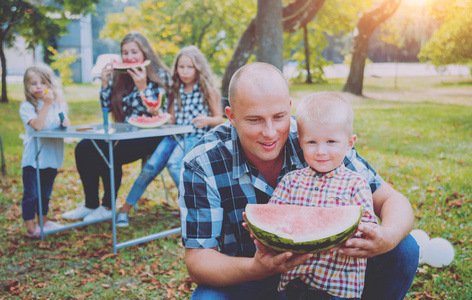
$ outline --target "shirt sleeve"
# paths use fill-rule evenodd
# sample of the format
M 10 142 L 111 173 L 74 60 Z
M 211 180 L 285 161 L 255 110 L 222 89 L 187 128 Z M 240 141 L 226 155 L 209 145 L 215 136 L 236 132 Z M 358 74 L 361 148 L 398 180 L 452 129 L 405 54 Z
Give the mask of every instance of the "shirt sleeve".
M 360 176 L 354 180 L 354 185 L 352 189 L 351 201 L 353 205 L 364 206 L 364 209 L 362 218 L 362 222 L 368 222 L 377 223 L 377 219 L 374 211 L 372 195 L 370 188 L 367 182 L 364 178 Z
M 32 120 L 37 118 L 37 114 L 34 107 L 31 103 L 27 102 L 24 102 L 20 107 L 19 114 L 20 112 L 20 116 L 24 124 L 25 128 L 26 128 L 31 125 L 27 124 Z
M 179 202 L 181 213 L 182 235 L 182 242 L 184 247 L 191 248 L 212 248 L 218 246 L 223 226 L 224 209 L 221 206 L 221 201 L 214 182 L 209 175 L 204 175 L 203 168 L 191 166 L 187 163 L 184 163 L 179 192 Z
M 384 181 L 382 177 L 378 174 L 376 172 L 369 164 L 364 158 L 359 155 L 355 148 L 352 148 L 346 155 L 344 162 L 345 166 L 349 169 L 360 174 L 360 175 L 366 179 L 369 186 L 372 194 L 379 188 Z
M 112 90 L 112 83 L 111 80 L 106 88 L 101 88 L 100 93 L 100 102 L 102 107 L 107 108 L 105 107 L 110 107 Z

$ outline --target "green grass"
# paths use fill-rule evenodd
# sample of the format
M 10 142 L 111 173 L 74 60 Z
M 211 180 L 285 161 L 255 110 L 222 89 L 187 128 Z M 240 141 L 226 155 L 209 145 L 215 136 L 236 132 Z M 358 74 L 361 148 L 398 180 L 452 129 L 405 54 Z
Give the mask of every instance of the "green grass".
M 471 209 L 472 187 L 469 182 L 472 177 L 471 135 L 472 129 L 472 79 L 468 77 L 397 78 L 398 89 L 394 88 L 394 78 L 366 78 L 364 88 L 365 98 L 352 97 L 355 111 L 355 130 L 358 136 L 357 149 L 388 182 L 410 199 L 416 216 L 415 227 L 424 230 L 432 237 L 442 237 L 454 244 L 455 258 L 451 265 L 441 268 L 421 266 L 406 299 L 470 299 L 472 271 L 470 267 L 472 256 L 470 230 L 472 226 Z M 19 136 L 24 130 L 18 112 L 22 90 L 21 85 L 9 86 L 11 103 L 0 106 L 0 130 L 6 154 L 8 176 L 0 179 L 0 299 L 45 299 L 49 298 L 60 299 L 72 298 L 109 299 L 149 298 L 158 299 L 189 299 L 192 287 L 183 260 L 183 250 L 178 235 L 119 250 L 117 255 L 112 254 L 110 221 L 47 236 L 44 242 L 25 239 L 21 211 L 22 186 L 20 165 L 23 147 Z M 118 229 L 118 242 L 175 226 L 179 224 L 176 187 L 170 189 L 174 201 L 167 203 L 161 182 L 158 177 L 146 192 L 139 211 L 131 215 L 131 227 Z M 82 203 L 83 193 L 74 163 L 73 152 L 75 144 L 66 144 L 64 169 L 57 177 L 50 207 L 50 216 L 59 220 L 61 213 Z M 101 114 L 98 104 L 98 86 L 77 86 L 66 89 L 73 124 L 100 122 Z M 343 89 L 343 80 L 332 80 L 322 85 L 291 85 L 291 92 L 295 106 L 302 96 L 314 91 Z M 124 167 L 123 185 L 118 196 L 118 206 L 122 203 L 141 165 L 137 162 Z M 173 181 L 167 176 L 167 185 Z

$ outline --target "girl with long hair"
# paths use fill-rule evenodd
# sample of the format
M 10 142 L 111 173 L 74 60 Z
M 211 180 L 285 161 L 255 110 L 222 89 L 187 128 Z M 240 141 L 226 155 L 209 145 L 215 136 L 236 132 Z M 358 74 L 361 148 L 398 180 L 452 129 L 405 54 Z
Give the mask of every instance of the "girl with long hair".
M 222 122 L 222 112 L 219 95 L 214 85 L 214 79 L 212 71 L 205 57 L 196 46 L 188 46 L 181 49 L 174 59 L 171 95 L 168 108 L 168 112 L 172 115 L 171 122 L 180 125 L 194 125 L 194 131 L 178 141 L 188 150 L 212 127 L 216 126 Z M 185 153 L 178 145 L 174 137 L 164 137 L 164 138 L 145 165 L 127 197 L 126 202 L 121 209 L 117 217 L 117 226 L 124 227 L 129 226 L 129 219 L 128 214 L 133 206 L 135 206 L 149 184 L 166 166 L 174 182 L 178 186 L 180 177 L 181 163 Z
M 22 216 L 25 222 L 26 235 L 31 238 L 40 238 L 40 227 L 36 226 L 34 221 L 35 215 L 39 215 L 36 155 L 38 155 L 40 177 L 41 203 L 44 225 L 45 230 L 56 229 L 63 226 L 48 219 L 49 201 L 58 168 L 62 167 L 64 152 L 64 146 L 63 139 L 39 138 L 39 154 L 35 153 L 33 136 L 31 136 L 32 132 L 44 129 L 53 129 L 71 125 L 67 115 L 67 106 L 59 81 L 49 66 L 39 64 L 26 69 L 24 76 L 24 90 L 26 101 L 21 104 L 19 112 L 25 127 L 24 149 L 21 166 L 23 171 L 22 179 L 24 188 L 22 202 Z M 65 117 L 61 122 L 60 114 Z
M 124 63 L 135 63 L 150 60 L 150 64 L 146 67 L 133 67 L 122 73 L 114 71 L 112 61 L 103 68 L 101 82 L 100 101 L 102 108 L 108 108 L 115 122 L 125 122 L 131 117 L 137 117 L 142 115 L 151 116 L 157 114 L 158 110 L 148 110 L 143 101 L 144 97 L 151 101 L 157 101 L 160 94 L 165 94 L 169 92 L 171 82 L 170 71 L 155 53 L 145 36 L 138 32 L 130 32 L 123 39 L 121 43 L 121 55 Z M 62 217 L 68 219 L 84 219 L 84 221 L 95 221 L 108 219 L 112 218 L 111 203 L 110 176 L 108 167 L 90 139 L 84 139 L 75 147 L 75 154 L 77 169 L 81 178 L 85 195 L 85 205 L 63 214 Z M 153 153 L 162 138 L 157 137 L 114 141 L 114 163 L 115 195 L 117 195 L 122 180 L 122 165 L 133 162 Z M 108 155 L 108 143 L 104 141 L 96 141 L 98 146 L 107 157 Z M 101 177 L 104 190 L 101 206 L 99 196 L 99 181 Z

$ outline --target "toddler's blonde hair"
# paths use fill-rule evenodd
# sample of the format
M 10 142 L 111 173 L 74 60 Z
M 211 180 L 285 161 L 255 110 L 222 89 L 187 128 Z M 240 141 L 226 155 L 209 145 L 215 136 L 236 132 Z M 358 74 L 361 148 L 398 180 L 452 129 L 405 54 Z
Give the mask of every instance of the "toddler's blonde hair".
M 299 132 L 307 122 L 313 123 L 318 125 L 335 124 L 344 124 L 346 133 L 350 137 L 353 133 L 353 109 L 349 102 L 336 92 L 316 92 L 303 98 L 301 102 L 297 107 L 296 112 L 296 118 Z

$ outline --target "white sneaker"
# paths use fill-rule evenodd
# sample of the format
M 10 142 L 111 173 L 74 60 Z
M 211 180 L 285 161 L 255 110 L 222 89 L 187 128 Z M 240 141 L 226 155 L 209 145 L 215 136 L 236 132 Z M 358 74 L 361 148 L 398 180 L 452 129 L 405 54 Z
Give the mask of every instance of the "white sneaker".
M 92 213 L 88 215 L 84 218 L 84 221 L 95 221 L 111 219 L 112 217 L 112 212 L 111 208 L 109 211 L 106 207 L 103 206 L 101 206 L 98 208 Z
M 64 225 L 51 221 L 49 221 L 44 224 L 43 225 L 44 230 L 47 231 L 52 230 L 59 229 L 64 227 Z
M 81 219 L 85 217 L 95 211 L 97 209 L 90 209 L 84 206 L 82 206 L 73 210 L 63 213 L 62 216 L 63 219 Z

